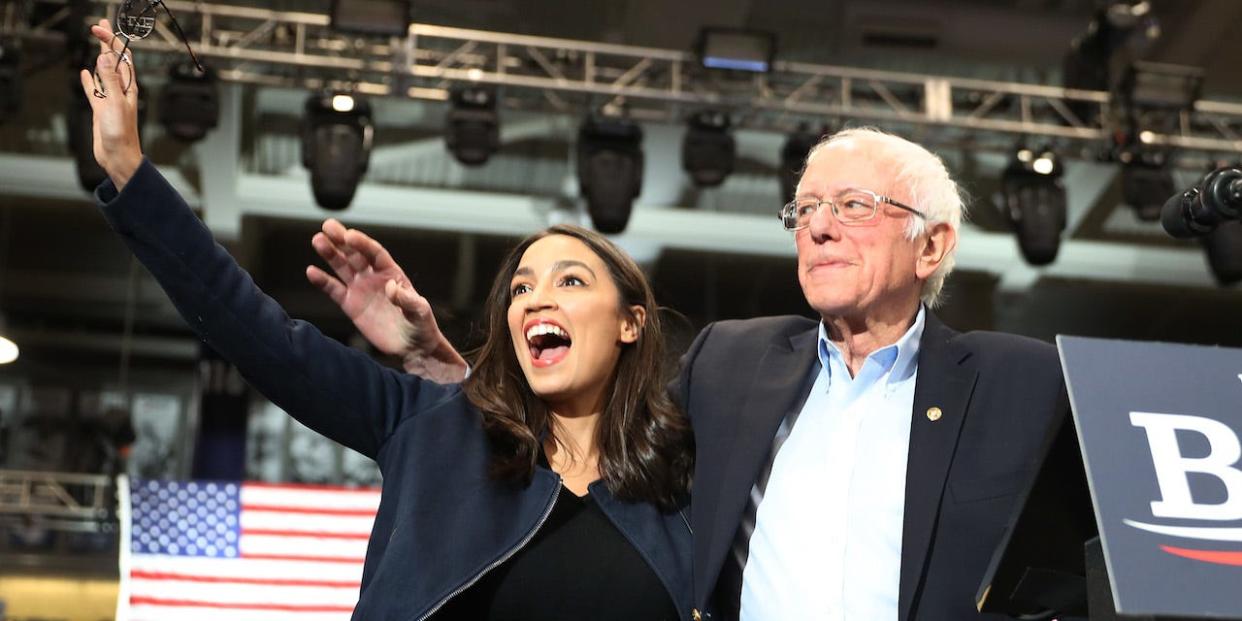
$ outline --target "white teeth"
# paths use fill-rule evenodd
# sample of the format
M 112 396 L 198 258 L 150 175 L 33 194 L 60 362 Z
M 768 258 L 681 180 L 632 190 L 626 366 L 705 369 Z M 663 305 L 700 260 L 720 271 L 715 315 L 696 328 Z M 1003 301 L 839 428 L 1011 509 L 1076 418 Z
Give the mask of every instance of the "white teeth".
M 569 338 L 567 333 L 557 325 L 546 323 L 540 323 L 529 328 L 526 333 L 526 337 L 528 341 L 535 337 L 540 335 L 551 334 L 567 339 Z

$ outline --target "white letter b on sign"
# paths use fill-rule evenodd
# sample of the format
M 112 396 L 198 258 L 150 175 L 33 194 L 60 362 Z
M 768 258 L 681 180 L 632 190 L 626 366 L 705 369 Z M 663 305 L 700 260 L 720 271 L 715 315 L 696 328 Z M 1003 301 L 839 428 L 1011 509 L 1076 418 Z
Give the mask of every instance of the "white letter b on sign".
M 1144 429 L 1150 448 L 1162 499 L 1151 503 L 1152 514 L 1157 517 L 1209 520 L 1242 520 L 1242 471 L 1234 467 L 1242 456 L 1242 446 L 1236 434 L 1226 425 L 1214 419 L 1185 415 L 1130 412 L 1131 424 Z M 1203 504 L 1194 502 L 1187 477 L 1187 473 L 1199 473 L 1212 476 L 1223 482 L 1226 492 L 1225 501 L 1219 504 Z M 1205 457 L 1187 458 L 1182 455 L 1176 435 L 1179 430 L 1202 434 L 1208 441 L 1209 451 Z

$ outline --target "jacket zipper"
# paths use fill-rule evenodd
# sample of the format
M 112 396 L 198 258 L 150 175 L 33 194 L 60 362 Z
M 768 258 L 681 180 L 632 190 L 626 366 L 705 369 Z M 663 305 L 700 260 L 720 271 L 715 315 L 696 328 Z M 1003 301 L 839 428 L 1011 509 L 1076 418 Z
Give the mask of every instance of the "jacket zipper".
M 528 544 L 549 517 L 555 505 L 561 486 L 560 478 L 558 476 L 556 486 L 542 516 L 535 525 L 517 545 L 510 549 L 499 558 L 477 573 L 473 577 L 436 603 L 433 607 L 416 621 L 424 621 L 434 614 L 449 601 L 473 585 L 485 575 L 506 561 Z

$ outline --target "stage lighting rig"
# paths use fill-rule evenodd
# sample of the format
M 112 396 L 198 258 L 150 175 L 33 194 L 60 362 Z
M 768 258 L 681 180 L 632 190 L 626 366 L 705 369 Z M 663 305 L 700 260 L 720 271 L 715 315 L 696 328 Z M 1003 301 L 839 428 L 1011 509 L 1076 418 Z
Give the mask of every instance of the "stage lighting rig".
M 499 118 L 497 110 L 497 94 L 493 88 L 482 86 L 469 86 L 455 89 L 450 93 L 450 108 L 446 115 L 445 130 L 446 147 L 460 163 L 470 166 L 483 165 L 499 148 Z
M 1049 148 L 1037 151 L 1022 146 L 1017 149 L 1013 158 L 1002 174 L 1001 193 L 1004 211 L 1014 228 L 1020 250 L 1028 263 L 1037 266 L 1050 264 L 1056 258 L 1067 217 L 1067 198 L 1065 188 L 1061 180 L 1064 170 L 1060 158 Z
M 1202 237 L 1208 235 L 1225 222 L 1242 220 L 1242 167 L 1221 167 L 1209 173 L 1195 186 L 1168 200 L 1162 209 L 1161 218 L 1164 229 L 1172 236 L 1178 238 Z
M 1234 220 L 1222 223 L 1205 235 L 1202 239 L 1208 264 L 1218 283 L 1225 286 L 1232 285 L 1242 281 L 1242 222 Z
M 580 189 L 595 228 L 603 233 L 613 234 L 622 232 L 627 225 L 634 199 L 640 194 L 643 176 L 644 156 L 641 146 L 643 133 L 638 125 L 623 117 L 612 117 L 594 114 L 586 118 L 580 128 L 577 147 L 577 171 Z
M 220 112 L 217 78 L 212 68 L 205 67 L 206 71 L 200 73 L 192 63 L 182 62 L 170 65 L 168 81 L 160 93 L 158 113 L 159 120 L 168 134 L 181 141 L 193 142 L 201 139 L 218 124 Z
M 781 150 L 781 160 L 779 173 L 783 203 L 787 203 L 795 198 L 798 182 L 810 151 L 829 131 L 826 127 L 820 132 L 814 132 L 804 125 L 787 135 L 786 140 Z
M 733 171 L 736 159 L 736 147 L 734 138 L 730 133 L 730 118 L 726 112 L 717 110 L 706 110 L 694 114 L 689 120 L 682 146 L 682 167 L 690 176 L 697 187 L 718 187 Z
M 331 92 L 311 95 L 306 102 L 302 130 L 302 163 L 310 172 L 312 190 L 317 204 L 328 210 L 342 210 L 348 207 L 361 180 L 368 168 L 373 136 L 373 125 L 370 105 L 366 100 L 350 93 Z

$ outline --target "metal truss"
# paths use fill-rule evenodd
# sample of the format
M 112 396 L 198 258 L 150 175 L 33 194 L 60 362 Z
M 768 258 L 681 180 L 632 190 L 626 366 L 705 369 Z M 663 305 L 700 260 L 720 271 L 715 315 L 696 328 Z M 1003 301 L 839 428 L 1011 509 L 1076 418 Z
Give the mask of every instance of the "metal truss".
M 40 525 L 58 530 L 77 531 L 96 531 L 108 516 L 113 502 L 110 477 L 98 475 L 10 470 L 0 470 L 0 520 L 11 522 L 32 518 L 39 520 Z
M 968 143 L 1002 140 L 1010 146 L 1020 135 L 1058 141 L 1107 141 L 1117 115 L 1106 92 L 1074 90 L 1053 86 L 936 76 L 780 61 L 769 74 L 727 74 L 703 69 L 689 52 L 413 24 L 406 37 L 384 40 L 346 35 L 331 30 L 327 14 L 276 11 L 226 4 L 169 0 L 167 4 L 191 34 L 197 54 L 209 59 L 223 80 L 263 85 L 349 89 L 366 94 L 443 100 L 454 85 L 483 84 L 502 87 L 506 105 L 566 113 L 601 107 L 622 108 L 639 120 L 677 120 L 687 110 L 716 106 L 733 112 L 736 127 L 786 131 L 804 123 L 812 127 L 843 119 L 933 130 Z M 1201 152 L 1242 152 L 1242 104 L 1201 100 L 1166 130 L 1143 132 L 1143 142 Z M 3 32 L 37 40 L 70 15 L 67 7 L 42 24 L 29 25 L 11 9 L 3 16 Z M 154 35 L 136 45 L 143 55 L 184 55 L 180 41 L 161 20 Z M 93 12 L 115 14 L 115 0 L 96 1 Z M 35 0 L 35 4 L 65 4 L 65 0 Z

